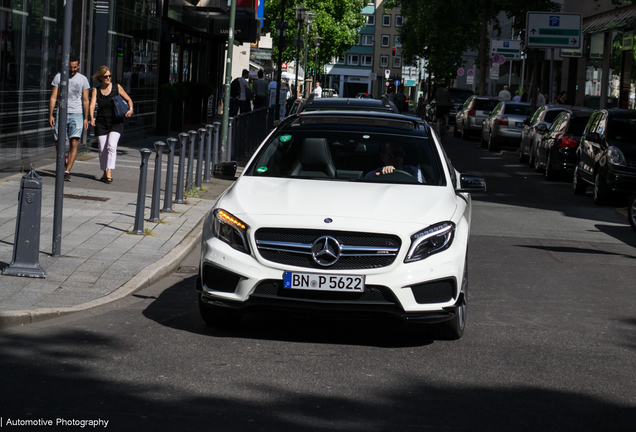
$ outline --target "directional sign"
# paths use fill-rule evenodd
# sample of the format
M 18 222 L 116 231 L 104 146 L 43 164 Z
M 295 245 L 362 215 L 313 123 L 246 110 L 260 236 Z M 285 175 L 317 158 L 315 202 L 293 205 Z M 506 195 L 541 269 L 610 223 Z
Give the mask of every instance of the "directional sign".
M 506 60 L 519 60 L 521 57 L 521 41 L 503 40 L 497 40 L 491 39 L 491 56 L 497 53 L 505 57 Z
M 457 71 L 457 76 L 461 77 L 462 76 L 464 75 L 465 71 L 463 68 L 459 68 Z
M 552 13 L 546 12 L 527 12 L 526 39 L 526 47 L 531 48 L 580 48 L 581 42 L 581 26 L 582 18 L 581 14 Z
M 394 83 L 394 85 L 398 86 L 400 85 L 400 81 L 399 80 L 395 80 Z

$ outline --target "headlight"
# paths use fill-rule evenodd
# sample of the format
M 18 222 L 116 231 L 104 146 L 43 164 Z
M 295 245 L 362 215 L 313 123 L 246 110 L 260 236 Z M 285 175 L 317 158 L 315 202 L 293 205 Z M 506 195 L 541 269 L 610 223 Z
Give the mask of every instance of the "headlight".
M 425 229 L 416 233 L 411 236 L 411 245 L 404 261 L 406 263 L 418 261 L 426 258 L 431 255 L 449 248 L 454 238 L 455 224 L 449 221 L 432 225 Z
M 608 159 L 611 164 L 621 166 L 626 166 L 626 163 L 625 158 L 623 154 L 619 148 L 612 146 L 611 145 L 608 149 Z
M 231 214 L 221 209 L 215 209 L 213 215 L 213 222 L 212 232 L 215 237 L 225 242 L 235 249 L 248 254 L 250 253 L 249 245 L 247 239 L 247 232 L 248 226 L 239 219 L 235 217 Z

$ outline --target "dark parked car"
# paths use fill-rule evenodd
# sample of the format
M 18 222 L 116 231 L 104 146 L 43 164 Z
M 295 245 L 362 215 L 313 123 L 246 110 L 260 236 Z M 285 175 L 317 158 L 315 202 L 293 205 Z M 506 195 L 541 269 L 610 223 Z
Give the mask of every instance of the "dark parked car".
M 459 110 L 457 111 L 454 135 L 463 139 L 467 139 L 471 135 L 477 135 L 481 133 L 483 121 L 489 116 L 491 112 L 501 101 L 501 99 L 488 97 L 476 96 L 474 95 L 469 97 Z
M 296 101 L 295 105 L 290 112 L 290 115 L 294 114 L 298 114 L 302 112 L 317 111 L 359 111 L 382 112 L 387 112 L 398 113 L 397 107 L 384 96 L 380 99 L 356 98 L 315 98 L 311 94 L 309 98 Z
M 374 99 L 373 95 L 369 93 L 358 93 L 356 97 L 360 99 Z
M 565 110 L 559 114 L 551 125 L 548 131 L 542 138 L 539 143 L 535 165 L 537 170 L 543 169 L 545 176 L 548 180 L 552 180 L 560 173 L 566 172 L 573 173 L 576 160 L 576 150 L 578 146 L 585 127 L 592 114 L 593 110 Z
M 618 109 L 596 110 L 587 124 L 576 153 L 576 164 L 573 177 L 573 189 L 575 194 L 583 194 L 586 190 L 588 185 L 593 185 L 594 204 L 605 204 L 611 196 L 622 195 L 628 196 L 636 190 L 636 111 Z
M 564 105 L 545 105 L 537 109 L 530 119 L 525 120 L 526 126 L 522 132 L 521 142 L 519 152 L 519 161 L 523 162 L 527 160 L 530 166 L 535 166 L 535 161 L 536 151 L 540 140 L 545 134 L 556 117 L 563 111 L 575 107 Z
M 482 127 L 481 142 L 481 147 L 486 147 L 492 151 L 497 150 L 501 145 L 513 143 L 517 147 L 521 140 L 521 134 L 524 127 L 525 127 L 524 120 L 529 117 L 530 104 L 522 102 L 501 101 L 493 110 L 490 116 L 484 122 Z

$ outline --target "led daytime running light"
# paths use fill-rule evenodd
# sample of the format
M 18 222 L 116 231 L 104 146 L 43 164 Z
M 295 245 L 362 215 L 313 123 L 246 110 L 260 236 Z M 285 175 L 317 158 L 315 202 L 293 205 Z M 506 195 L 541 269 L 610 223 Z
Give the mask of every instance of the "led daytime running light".
M 223 211 L 224 210 L 219 210 L 218 212 L 218 216 L 221 222 L 223 222 L 241 229 L 241 230 L 245 230 L 246 229 L 246 225 L 245 225 L 239 220 L 235 218 L 231 215 L 230 214 Z

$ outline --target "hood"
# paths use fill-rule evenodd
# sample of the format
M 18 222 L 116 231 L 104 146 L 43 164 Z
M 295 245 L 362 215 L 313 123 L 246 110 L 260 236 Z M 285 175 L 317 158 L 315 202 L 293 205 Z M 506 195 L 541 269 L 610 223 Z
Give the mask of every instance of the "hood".
M 280 224 L 281 216 L 288 218 L 301 225 L 308 226 L 317 223 L 324 224 L 323 220 L 328 217 L 341 222 L 347 221 L 348 229 L 385 222 L 425 225 L 451 219 L 456 210 L 456 206 L 453 188 L 441 186 L 409 185 L 275 178 L 260 178 L 249 176 L 242 176 L 231 190 L 221 200 L 217 205 L 238 217 L 246 218 L 246 222 L 254 216 L 273 216 L 273 218 L 259 218 L 262 222 L 278 220 Z M 334 223 L 333 229 L 341 224 Z

